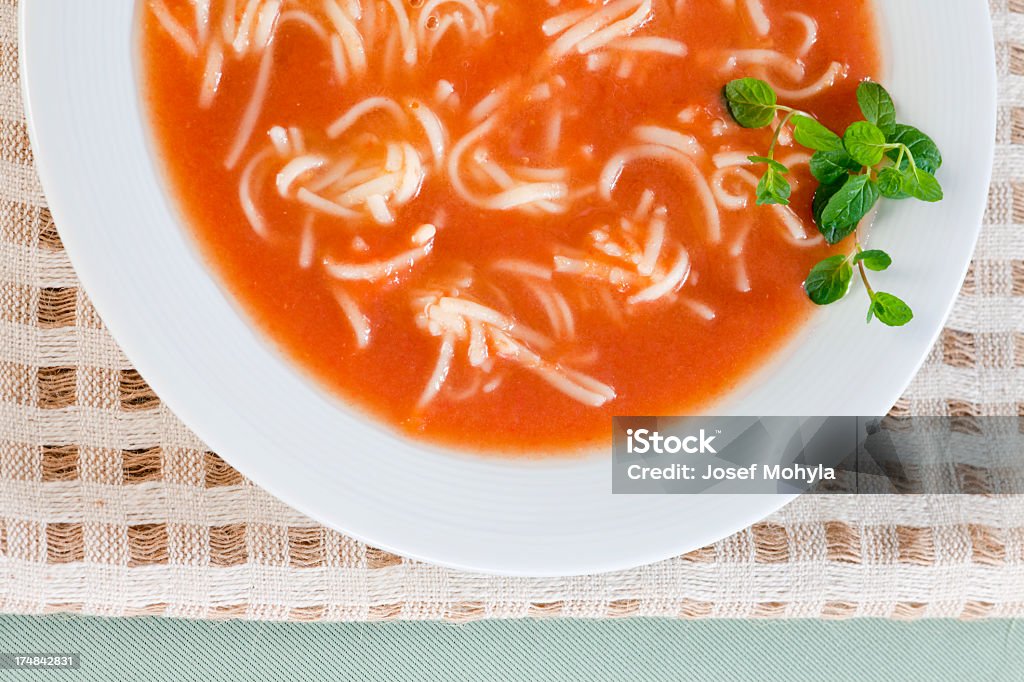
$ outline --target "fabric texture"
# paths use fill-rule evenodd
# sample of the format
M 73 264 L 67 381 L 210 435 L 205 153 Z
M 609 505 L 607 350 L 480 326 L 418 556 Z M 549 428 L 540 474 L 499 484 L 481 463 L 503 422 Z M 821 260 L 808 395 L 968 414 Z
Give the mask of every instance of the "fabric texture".
M 560 579 L 496 578 L 457 572 L 400 558 L 323 528 L 254 486 L 203 445 L 161 402 L 117 348 L 74 276 L 36 177 L 19 92 L 15 0 L 0 0 L 0 610 L 15 613 L 76 612 L 110 616 L 147 614 L 214 619 L 350 620 L 656 616 L 673 617 L 998 617 L 1024 614 L 1024 498 L 1008 496 L 803 497 L 768 519 L 702 550 L 654 565 L 609 575 Z M 984 231 L 967 281 L 942 339 L 894 412 L 906 415 L 1024 415 L 1024 1 L 992 0 L 1000 78 L 997 159 Z
M 111 619 L 53 616 L 4 616 L 0 618 L 0 639 L 6 652 L 78 653 L 81 667 L 57 673 L 0 670 L 0 680 L 36 680 L 179 682 L 183 679 L 250 682 L 254 680 L 376 682 L 438 681 L 449 682 L 670 682 L 726 680 L 730 682 L 861 682 L 868 680 L 923 682 L 950 680 L 1019 681 L 1024 664 L 1024 629 L 1005 619 L 970 622 L 924 620 L 910 623 L 868 619 L 834 622 L 807 620 L 772 621 L 633 619 L 594 621 L 567 619 L 487 621 L 457 626 L 437 622 L 327 623 L 216 622 L 159 618 Z

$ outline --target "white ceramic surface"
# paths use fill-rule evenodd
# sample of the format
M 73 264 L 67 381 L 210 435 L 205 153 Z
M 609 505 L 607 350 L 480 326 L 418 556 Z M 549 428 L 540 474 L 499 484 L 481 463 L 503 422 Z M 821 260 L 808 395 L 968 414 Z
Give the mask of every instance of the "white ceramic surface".
M 514 575 L 563 575 L 614 570 L 660 560 L 710 543 L 766 516 L 790 498 L 776 496 L 611 496 L 609 458 L 535 463 L 493 460 L 448 454 L 411 443 L 343 408 L 306 380 L 251 330 L 201 261 L 177 221 L 150 155 L 136 85 L 133 0 L 26 0 L 20 3 L 22 68 L 33 143 L 40 175 L 67 250 L 99 313 L 134 364 L 167 404 L 207 443 L 250 478 L 296 508 L 344 532 L 396 553 L 459 568 Z M 880 414 L 886 412 L 909 383 L 941 330 L 969 263 L 986 202 L 995 130 L 994 51 L 987 3 L 982 0 L 880 0 L 879 9 L 888 39 L 889 79 L 902 118 L 931 133 L 943 151 L 946 200 L 937 206 L 908 202 L 885 206 L 876 228 L 899 266 L 876 279 L 914 304 L 917 320 L 900 331 L 865 325 L 863 293 L 818 315 L 803 335 L 801 352 L 787 351 L 720 409 L 735 414 Z

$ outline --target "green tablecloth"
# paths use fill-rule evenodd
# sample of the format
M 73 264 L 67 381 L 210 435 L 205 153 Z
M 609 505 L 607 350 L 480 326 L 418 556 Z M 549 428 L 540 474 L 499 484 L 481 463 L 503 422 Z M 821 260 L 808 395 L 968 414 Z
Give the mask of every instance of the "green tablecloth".
M 78 671 L 0 671 L 0 680 L 49 679 L 178 681 L 183 680 L 360 680 L 398 682 L 405 680 L 645 680 L 725 679 L 730 680 L 917 680 L 1024 679 L 1024 627 L 1013 621 L 921 621 L 909 623 L 875 620 L 824 622 L 618 620 L 487 621 L 463 625 L 428 623 L 353 624 L 296 624 L 253 622 L 212 622 L 157 619 L 104 619 L 54 616 L 0 618 L 0 652 L 70 652 L 82 654 Z

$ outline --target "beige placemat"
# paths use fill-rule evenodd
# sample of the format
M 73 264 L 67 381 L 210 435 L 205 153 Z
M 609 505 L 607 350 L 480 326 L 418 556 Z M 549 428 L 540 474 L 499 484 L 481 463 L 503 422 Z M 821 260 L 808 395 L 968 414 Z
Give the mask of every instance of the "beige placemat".
M 64 252 L 36 177 L 18 89 L 15 0 L 0 0 L 0 611 L 27 613 L 66 611 L 108 615 L 155 614 L 186 617 L 314 620 L 471 619 L 542 616 L 795 617 L 987 617 L 1024 615 L 1024 498 L 991 496 L 803 497 L 766 521 L 702 550 L 658 564 L 611 575 L 565 579 L 506 579 L 460 573 L 399 558 L 327 530 L 250 484 L 212 453 L 167 410 L 121 354 L 79 286 Z M 985 228 L 972 270 L 942 340 L 896 410 L 903 414 L 1024 414 L 1024 0 L 992 0 L 1000 75 L 998 153 Z

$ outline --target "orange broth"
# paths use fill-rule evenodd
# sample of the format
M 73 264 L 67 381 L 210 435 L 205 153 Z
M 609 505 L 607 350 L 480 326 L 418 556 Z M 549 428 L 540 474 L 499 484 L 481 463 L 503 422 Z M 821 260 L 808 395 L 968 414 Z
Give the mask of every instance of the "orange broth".
M 773 79 L 795 89 L 815 80 L 835 60 L 846 72 L 820 94 L 793 104 L 837 130 L 859 118 L 854 91 L 859 81 L 880 76 L 879 40 L 871 1 L 763 0 L 773 30 L 763 38 L 737 3 L 690 0 L 676 16 L 669 2 L 657 2 L 643 33 L 680 40 L 688 49 L 685 57 L 637 55 L 629 78 L 615 77 L 616 65 L 590 72 L 585 57 L 574 55 L 546 65 L 544 52 L 554 39 L 539 30 L 542 20 L 588 3 L 580 0 L 553 8 L 544 0 L 500 3 L 491 39 L 468 47 L 454 37 L 392 79 L 375 74 L 372 50 L 370 76 L 341 84 L 322 40 L 297 22 L 282 24 L 273 36 L 275 55 L 269 95 L 240 164 L 230 171 L 224 166 L 256 79 L 261 57 L 227 58 L 215 103 L 206 110 L 196 103 L 205 60 L 184 53 L 150 12 L 144 12 L 142 40 L 145 91 L 156 144 L 171 191 L 202 254 L 245 313 L 298 367 L 335 395 L 403 433 L 443 445 L 515 455 L 574 450 L 607 442 L 613 415 L 693 414 L 734 389 L 794 336 L 813 310 L 801 287 L 809 268 L 831 252 L 825 244 L 798 249 L 786 240 L 774 214 L 766 206 L 720 211 L 723 241 L 712 244 L 693 183 L 671 166 L 644 159 L 624 169 L 611 200 L 584 194 L 561 214 L 484 209 L 464 202 L 443 173 L 430 167 L 415 199 L 396 209 L 394 226 L 320 216 L 314 220 L 316 266 L 301 268 L 298 257 L 307 212 L 264 192 L 270 240 L 255 234 L 240 205 L 238 190 L 243 162 L 266 144 L 267 130 L 276 125 L 321 132 L 357 101 L 380 95 L 434 102 L 438 81 L 446 78 L 459 96 L 459 107 L 436 108 L 453 145 L 474 127 L 465 112 L 498 87 L 519 78 L 489 147 L 502 162 L 567 167 L 571 176 L 593 183 L 607 160 L 627 144 L 636 126 L 655 125 L 693 135 L 708 152 L 696 162 L 706 178 L 714 173 L 713 154 L 730 149 L 763 155 L 771 139 L 770 130 L 743 130 L 731 123 L 720 92 L 730 78 L 759 74 L 757 65 L 742 65 L 725 75 L 721 65 L 733 49 L 770 48 L 792 55 L 804 39 L 806 30 L 786 12 L 803 11 L 818 23 L 818 41 L 802 60 L 807 77 L 799 84 L 776 74 Z M 479 371 L 465 362 L 465 344 L 459 344 L 444 389 L 425 406 L 416 406 L 438 361 L 439 339 L 416 324 L 409 293 L 471 266 L 490 302 L 504 301 L 524 324 L 547 330 L 545 309 L 520 281 L 490 269 L 495 260 L 514 259 L 548 265 L 562 247 L 579 249 L 593 230 L 633 211 L 645 188 L 654 192 L 667 212 L 668 234 L 689 252 L 691 275 L 682 291 L 655 302 L 628 306 L 617 287 L 554 275 L 574 313 L 574 338 L 553 350 L 553 362 L 565 362 L 614 388 L 615 398 L 598 407 L 580 404 L 522 367 L 500 362 L 502 382 L 490 392 L 479 390 Z M 408 248 L 410 231 L 424 222 L 436 225 L 437 234 L 429 257 L 379 283 L 355 283 L 346 289 L 372 326 L 372 343 L 361 349 L 334 293 L 339 283 L 318 266 L 325 257 L 353 260 L 385 257 Z M 555 150 L 542 144 L 548 105 L 529 101 L 531 79 L 549 78 L 554 72 L 565 82 L 557 102 L 567 110 Z M 805 163 L 794 167 L 793 211 L 809 227 L 812 182 Z M 736 234 L 750 228 L 744 251 L 750 291 L 737 288 L 736 261 L 727 252 Z M 622 307 L 622 321 L 595 302 L 602 286 Z M 682 303 L 696 300 L 715 312 L 710 321 Z M 175 16 L 186 17 L 190 3 L 165 1 Z M 320 3 L 292 0 L 292 6 L 320 7 Z M 783 147 L 780 156 L 804 150 Z

